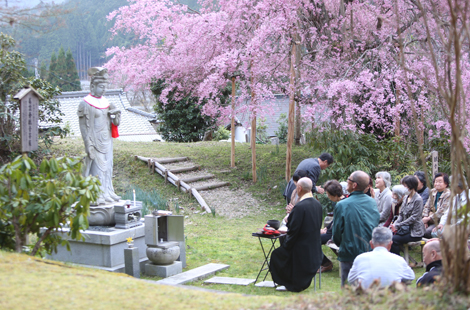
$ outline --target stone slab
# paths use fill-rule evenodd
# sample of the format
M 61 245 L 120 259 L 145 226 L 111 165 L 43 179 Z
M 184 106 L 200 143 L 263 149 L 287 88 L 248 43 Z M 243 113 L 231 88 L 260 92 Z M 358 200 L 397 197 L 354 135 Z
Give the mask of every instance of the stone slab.
M 82 231 L 85 241 L 71 240 L 67 233 L 67 229 L 57 233 L 63 238 L 69 240 L 71 251 L 67 251 L 66 246 L 57 246 L 57 253 L 53 252 L 48 258 L 60 261 L 92 266 L 101 267 L 112 269 L 116 269 L 124 264 L 124 249 L 128 248 L 126 239 L 130 237 L 134 238 L 134 247 L 138 248 L 139 254 L 139 260 L 147 259 L 144 233 L 145 229 L 144 225 L 126 230 L 118 229 L 107 232 L 99 231 L 92 231 L 88 230 Z
M 156 283 L 160 284 L 173 285 L 178 285 L 198 280 L 202 279 L 215 274 L 216 272 L 227 269 L 231 266 L 224 264 L 211 263 L 188 271 L 187 271 L 177 275 L 173 276 L 167 278 L 156 282 Z
M 257 287 L 269 287 L 274 288 L 275 286 L 273 281 L 264 281 L 262 282 L 260 282 L 254 285 Z
M 145 266 L 145 274 L 149 276 L 156 276 L 166 278 L 182 273 L 182 264 L 180 261 L 176 261 L 169 265 L 156 265 L 152 263 L 147 263 Z
M 205 281 L 203 282 L 205 283 L 220 284 L 224 284 L 239 285 L 246 286 L 256 281 L 254 280 L 256 279 L 237 278 L 227 277 L 214 277 Z

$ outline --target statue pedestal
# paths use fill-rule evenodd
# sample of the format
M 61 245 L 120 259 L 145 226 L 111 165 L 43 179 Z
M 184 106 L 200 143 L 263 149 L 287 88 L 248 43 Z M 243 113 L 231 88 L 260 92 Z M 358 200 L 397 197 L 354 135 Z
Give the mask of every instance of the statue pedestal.
M 115 272 L 125 272 L 124 249 L 128 249 L 127 238 L 132 237 L 134 246 L 138 249 L 138 256 L 141 270 L 145 270 L 145 263 L 149 262 L 146 254 L 145 233 L 145 225 L 141 225 L 130 229 L 117 229 L 113 227 L 92 227 L 88 230 L 82 231 L 85 241 L 71 240 L 67 234 L 68 229 L 63 227 L 62 232 L 55 232 L 63 238 L 69 241 L 71 251 L 67 251 L 67 247 L 59 245 L 57 248 L 57 253 L 53 253 L 46 258 L 60 261 L 73 263 Z

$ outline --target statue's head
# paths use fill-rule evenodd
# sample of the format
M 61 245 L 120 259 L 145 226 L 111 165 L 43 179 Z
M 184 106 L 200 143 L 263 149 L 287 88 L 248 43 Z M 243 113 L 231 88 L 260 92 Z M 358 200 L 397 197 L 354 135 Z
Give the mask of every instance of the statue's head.
M 103 96 L 104 92 L 105 92 L 108 81 L 108 72 L 107 68 L 99 67 L 93 67 L 88 70 L 88 74 L 91 78 L 90 87 L 90 91 L 91 95 L 92 95 L 99 98 L 99 97 Z

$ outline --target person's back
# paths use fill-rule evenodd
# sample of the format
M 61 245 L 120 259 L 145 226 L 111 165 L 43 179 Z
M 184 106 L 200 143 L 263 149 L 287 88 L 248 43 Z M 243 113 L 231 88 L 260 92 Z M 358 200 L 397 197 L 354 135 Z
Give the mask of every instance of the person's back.
M 338 260 L 343 261 L 353 261 L 357 255 L 370 251 L 369 242 L 371 239 L 372 230 L 378 225 L 379 221 L 380 215 L 377 209 L 376 201 L 368 195 L 356 191 L 351 194 L 348 199 L 343 200 L 337 203 L 334 215 L 335 223 L 333 233 L 333 240 L 340 248 L 338 254 Z M 341 223 L 342 230 L 334 229 L 340 227 L 335 225 Z M 337 237 L 341 235 L 339 239 Z
M 357 256 L 349 273 L 348 278 L 349 283 L 353 285 L 359 285 L 366 289 L 375 281 L 380 281 L 380 286 L 384 287 L 396 282 L 411 282 L 415 277 L 414 273 L 403 258 L 389 252 L 392 245 L 392 239 L 393 235 L 390 229 L 383 227 L 376 227 L 372 232 L 372 239 L 369 243 L 373 251 L 361 254 Z
M 373 251 L 361 254 L 357 256 L 351 269 L 349 275 L 349 283 L 357 281 L 364 288 L 368 288 L 376 279 L 380 281 L 380 286 L 384 287 L 389 285 L 393 282 L 401 282 L 404 280 L 410 281 L 414 279 L 414 273 L 402 257 L 389 252 L 385 247 L 376 247 Z M 406 273 L 406 277 L 402 276 Z

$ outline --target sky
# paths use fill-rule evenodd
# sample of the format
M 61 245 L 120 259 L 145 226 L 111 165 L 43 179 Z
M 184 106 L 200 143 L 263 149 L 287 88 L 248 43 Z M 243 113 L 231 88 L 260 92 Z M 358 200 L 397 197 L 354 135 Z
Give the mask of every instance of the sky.
M 4 7 L 7 2 L 9 7 L 17 6 L 22 7 L 31 7 L 35 6 L 41 2 L 40 0 L 0 0 L 0 5 Z M 46 3 L 50 3 L 54 2 L 55 4 L 59 4 L 64 2 L 67 0 L 43 0 L 42 2 Z

